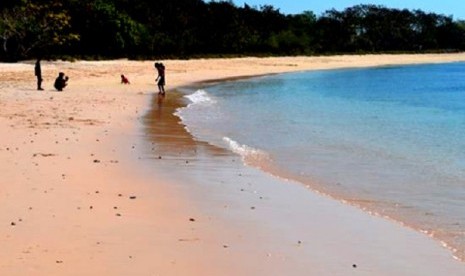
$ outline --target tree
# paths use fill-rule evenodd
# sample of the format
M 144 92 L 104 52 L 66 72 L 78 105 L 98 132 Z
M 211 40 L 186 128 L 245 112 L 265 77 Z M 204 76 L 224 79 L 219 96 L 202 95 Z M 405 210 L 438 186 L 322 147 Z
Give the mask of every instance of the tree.
M 320 52 L 347 52 L 348 50 L 352 35 L 352 31 L 346 26 L 344 19 L 344 14 L 334 9 L 325 12 L 322 17 L 319 18 L 316 24 L 317 32 L 317 41 L 318 39 L 317 50 Z
M 58 56 L 63 55 L 78 57 L 103 58 L 134 57 L 188 57 L 197 55 L 224 54 L 274 54 L 278 55 L 323 53 L 327 54 L 396 51 L 420 51 L 465 50 L 465 24 L 446 16 L 418 11 L 400 10 L 374 5 L 356 5 L 340 11 L 334 9 L 327 11 L 317 18 L 312 11 L 294 15 L 285 15 L 271 5 L 252 7 L 246 4 L 239 8 L 230 0 L 203 1 L 199 0 L 0 0 L 0 60 L 13 60 L 30 57 L 39 52 L 48 52 Z
M 441 16 L 438 21 L 437 30 L 437 38 L 438 44 L 440 49 L 449 51 L 453 50 L 455 51 L 459 49 L 464 49 L 465 43 L 465 31 L 460 23 L 455 23 L 451 17 Z
M 142 24 L 132 19 L 129 15 L 122 11 L 117 9 L 112 1 L 106 0 L 81 1 L 76 0 L 69 1 L 69 7 L 72 20 L 73 30 L 81 34 L 81 38 L 77 46 L 79 46 L 79 54 L 87 56 L 100 56 L 115 57 L 128 55 L 140 51 L 139 47 L 146 43 L 146 29 Z
M 70 32 L 70 17 L 67 12 L 62 9 L 62 4 L 58 1 L 47 1 L 47 3 L 34 3 L 29 0 L 23 0 L 21 6 L 17 6 L 3 10 L 1 15 L 0 28 L 1 36 L 3 47 L 2 46 L 3 53 L 8 59 L 13 60 L 20 58 L 28 57 L 32 55 L 45 52 L 51 48 L 62 46 L 79 39 L 79 35 Z

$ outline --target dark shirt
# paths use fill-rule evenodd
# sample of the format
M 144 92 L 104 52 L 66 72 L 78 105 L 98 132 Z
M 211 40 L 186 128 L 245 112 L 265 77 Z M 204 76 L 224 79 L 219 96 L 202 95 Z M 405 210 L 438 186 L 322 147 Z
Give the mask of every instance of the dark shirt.
M 40 77 L 41 77 L 41 68 L 40 61 L 37 61 L 35 65 L 35 76 Z
M 67 82 L 67 78 L 66 77 L 58 76 L 55 81 L 54 86 L 58 91 L 62 91 L 65 86 L 66 88 L 67 83 L 65 82 Z

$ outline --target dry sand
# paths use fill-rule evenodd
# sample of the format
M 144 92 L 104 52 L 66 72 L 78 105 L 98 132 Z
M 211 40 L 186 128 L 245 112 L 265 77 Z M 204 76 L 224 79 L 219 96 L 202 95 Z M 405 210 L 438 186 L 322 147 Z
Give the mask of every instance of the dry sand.
M 451 253 L 437 242 L 417 232 L 313 193 L 295 183 L 287 183 L 237 163 L 228 167 L 209 167 L 196 166 L 185 176 L 175 176 L 176 163 L 170 163 L 170 156 L 163 156 L 161 160 L 145 158 L 148 148 L 142 123 L 155 93 L 153 61 L 142 62 L 118 60 L 95 62 L 42 62 L 45 91 L 36 91 L 32 61 L 15 64 L 0 64 L 0 209 L 0 275 L 352 275 L 465 275 L 465 265 L 453 259 Z M 465 54 L 441 55 L 391 55 L 180 60 L 166 60 L 168 89 L 166 102 L 169 107 L 170 92 L 173 88 L 201 81 L 305 70 L 456 61 L 465 61 Z M 181 136 L 177 120 L 170 116 L 170 108 L 159 109 L 159 118 L 167 123 L 157 131 L 166 133 L 165 139 Z M 55 92 L 51 84 L 60 70 L 70 76 L 70 83 L 63 93 Z M 237 184 L 211 188 L 202 182 L 206 179 Z M 119 76 L 122 72 L 130 79 L 132 85 L 121 85 Z M 158 139 L 152 146 L 154 157 L 161 146 Z M 161 173 L 153 167 L 163 168 L 166 173 Z M 268 200 L 257 201 L 257 195 Z

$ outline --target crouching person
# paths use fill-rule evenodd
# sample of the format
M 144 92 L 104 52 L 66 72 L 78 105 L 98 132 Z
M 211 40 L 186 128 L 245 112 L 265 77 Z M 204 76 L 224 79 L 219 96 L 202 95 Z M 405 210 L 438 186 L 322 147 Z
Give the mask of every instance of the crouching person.
M 61 71 L 55 81 L 54 86 L 58 91 L 63 91 L 63 87 L 64 89 L 67 85 L 68 80 L 69 80 L 68 76 L 64 76 L 66 75 L 62 72 Z

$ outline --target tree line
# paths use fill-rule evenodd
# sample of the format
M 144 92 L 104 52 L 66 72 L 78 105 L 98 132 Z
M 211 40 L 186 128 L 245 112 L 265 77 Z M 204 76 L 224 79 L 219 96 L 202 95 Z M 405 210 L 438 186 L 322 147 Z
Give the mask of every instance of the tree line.
M 340 11 L 333 9 L 316 16 L 312 11 L 306 11 L 299 14 L 287 15 L 270 5 L 252 7 L 246 4 L 240 7 L 229 1 L 175 0 L 1 0 L 0 5 L 0 61 L 14 61 L 43 55 L 52 58 L 64 57 L 93 59 L 126 57 L 136 59 L 163 57 L 187 58 L 200 56 L 247 55 L 313 55 L 346 53 L 465 51 L 465 21 L 455 20 L 450 16 L 416 10 L 395 9 L 377 5 L 357 5 Z

